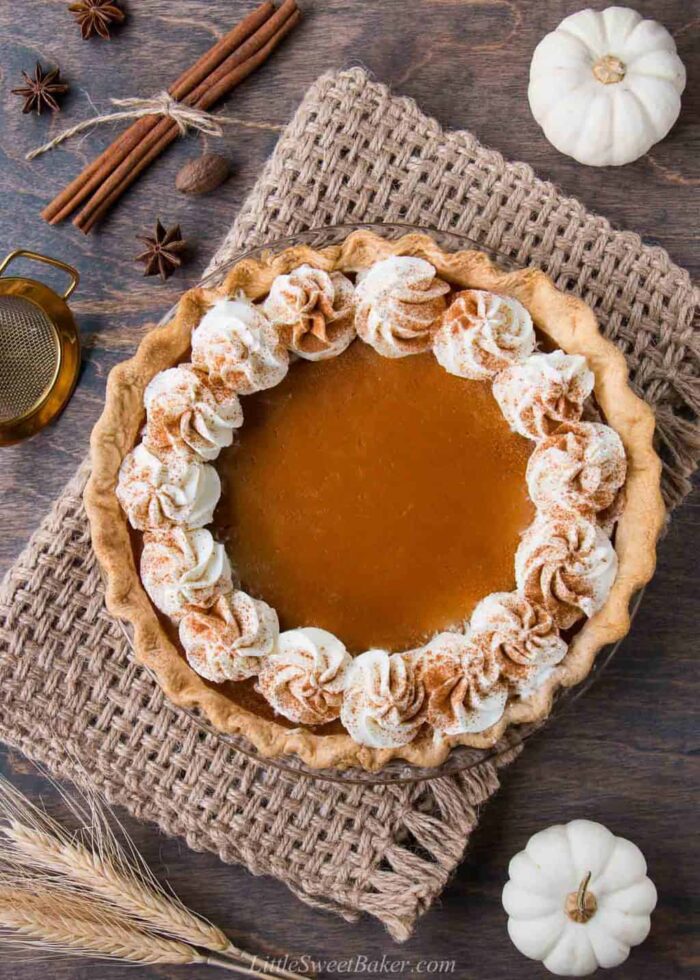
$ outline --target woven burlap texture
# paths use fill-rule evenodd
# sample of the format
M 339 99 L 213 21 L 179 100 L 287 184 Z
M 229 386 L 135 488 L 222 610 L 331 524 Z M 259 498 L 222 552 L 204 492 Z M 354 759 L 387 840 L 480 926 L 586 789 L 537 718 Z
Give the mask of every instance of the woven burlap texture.
M 62 776 L 89 775 L 108 798 L 170 834 L 183 836 L 193 849 L 216 851 L 224 861 L 244 863 L 254 874 L 273 874 L 308 903 L 337 912 L 351 921 L 364 911 L 380 919 L 396 939 L 403 940 L 442 889 L 463 853 L 481 805 L 498 787 L 498 767 L 512 758 L 512 752 L 465 774 L 416 785 L 371 786 L 304 779 L 255 762 L 197 726 L 188 715 L 168 705 L 150 675 L 133 663 L 122 631 L 105 611 L 101 578 L 91 550 L 81 495 L 88 470 L 84 466 L 70 483 L 0 589 L 0 737 Z M 523 262 L 540 265 L 562 286 L 577 291 L 596 309 L 604 327 L 627 354 L 636 387 L 656 409 L 666 466 L 665 491 L 669 506 L 681 500 L 696 461 L 697 359 L 690 330 L 696 297 L 687 276 L 660 249 L 643 246 L 635 234 L 611 231 L 608 223 L 536 179 L 525 164 L 508 164 L 466 133 L 445 134 L 410 101 L 394 97 L 359 69 L 323 77 L 310 89 L 211 267 L 218 268 L 242 247 L 330 222 L 382 220 L 404 221 L 458 230 Z

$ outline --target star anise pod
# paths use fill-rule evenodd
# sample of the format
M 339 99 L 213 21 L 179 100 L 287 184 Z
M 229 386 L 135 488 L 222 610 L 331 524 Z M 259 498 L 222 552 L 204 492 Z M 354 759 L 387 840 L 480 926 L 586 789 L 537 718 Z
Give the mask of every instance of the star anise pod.
M 23 69 L 22 73 L 27 85 L 11 90 L 13 94 L 21 95 L 25 100 L 22 112 L 26 114 L 35 109 L 37 114 L 41 114 L 44 108 L 48 108 L 55 112 L 61 110 L 54 96 L 64 94 L 69 90 L 69 85 L 60 81 L 60 71 L 57 67 L 45 72 L 37 61 L 33 78 Z
M 79 0 L 68 7 L 69 11 L 73 13 L 80 27 L 82 38 L 87 39 L 96 34 L 106 40 L 110 40 L 110 29 L 111 25 L 124 23 L 126 13 L 112 0 Z
M 156 223 L 155 232 L 153 236 L 138 236 L 138 240 L 144 242 L 147 246 L 146 250 L 137 256 L 136 260 L 145 264 L 144 276 L 160 275 L 162 281 L 167 280 L 182 263 L 181 256 L 187 246 L 182 238 L 180 226 L 176 225 L 166 231 L 158 218 Z

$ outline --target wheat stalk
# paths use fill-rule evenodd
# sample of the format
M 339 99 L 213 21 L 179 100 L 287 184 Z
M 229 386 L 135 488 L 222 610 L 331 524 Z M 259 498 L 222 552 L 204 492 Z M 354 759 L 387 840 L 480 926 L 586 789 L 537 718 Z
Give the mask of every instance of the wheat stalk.
M 201 919 L 176 901 L 157 891 L 135 878 L 123 874 L 110 862 L 105 860 L 81 843 L 65 841 L 46 832 L 13 821 L 1 828 L 7 840 L 13 843 L 17 862 L 62 875 L 69 879 L 79 888 L 99 897 L 138 922 L 146 922 L 155 930 L 220 953 L 231 945 L 224 933 L 217 927 Z
M 124 847 L 117 839 L 103 807 L 93 791 L 82 788 L 83 802 L 57 788 L 73 814 L 82 824 L 82 834 L 71 834 L 44 810 L 37 807 L 6 780 L 0 777 L 0 860 L 11 869 L 10 884 L 61 882 L 64 894 L 84 903 L 88 897 L 93 908 L 97 899 L 105 915 L 112 915 L 138 935 L 163 934 L 151 937 L 166 943 L 181 940 L 173 944 L 198 955 L 193 946 L 216 952 L 227 958 L 226 966 L 253 976 L 271 975 L 290 980 L 297 980 L 298 975 L 267 963 L 235 946 L 218 927 L 189 910 L 175 895 L 167 892 L 154 876 L 121 825 Z M 185 962 L 206 962 L 222 966 L 220 959 L 201 958 Z M 232 964 L 241 962 L 260 967 L 249 970 Z
M 201 963 L 205 957 L 184 943 L 144 932 L 131 923 L 96 908 L 94 904 L 50 888 L 31 889 L 4 887 L 0 891 L 0 941 L 14 945 L 27 946 L 58 952 L 122 960 L 144 964 L 184 964 Z M 6 935 L 9 929 L 16 935 Z

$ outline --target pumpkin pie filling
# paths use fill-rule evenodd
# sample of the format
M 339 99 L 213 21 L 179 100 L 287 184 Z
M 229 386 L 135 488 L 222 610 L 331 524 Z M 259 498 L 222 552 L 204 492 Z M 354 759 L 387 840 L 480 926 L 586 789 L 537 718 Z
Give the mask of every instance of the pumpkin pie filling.
M 486 382 L 466 382 L 445 372 L 430 354 L 394 359 L 379 356 L 368 346 L 356 341 L 342 355 L 324 362 L 298 361 L 281 384 L 242 399 L 245 421 L 236 443 L 216 461 L 224 490 L 213 521 L 220 540 L 224 540 L 243 589 L 276 608 L 282 629 L 313 625 L 333 632 L 354 654 L 373 647 L 400 651 L 420 644 L 437 631 L 461 624 L 486 594 L 514 589 L 513 559 L 521 534 L 535 516 L 528 496 L 525 474 L 533 443 L 510 430 Z

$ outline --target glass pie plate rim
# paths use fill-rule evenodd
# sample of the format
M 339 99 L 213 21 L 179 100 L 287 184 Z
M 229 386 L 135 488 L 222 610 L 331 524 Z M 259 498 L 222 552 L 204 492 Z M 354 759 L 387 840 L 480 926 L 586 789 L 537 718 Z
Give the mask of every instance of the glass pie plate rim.
M 454 746 L 441 766 L 420 767 L 400 759 L 393 760 L 378 770 L 367 770 L 356 767 L 344 769 L 318 769 L 310 767 L 294 755 L 268 757 L 261 754 L 244 736 L 217 731 L 197 710 L 175 706 L 176 710 L 184 712 L 203 733 L 223 742 L 261 766 L 274 768 L 295 777 L 331 782 L 373 785 L 416 783 L 463 773 L 513 751 L 538 732 L 550 727 L 565 711 L 595 683 L 624 640 L 624 637 L 600 650 L 589 673 L 583 681 L 574 687 L 560 689 L 556 692 L 551 711 L 545 719 L 529 724 L 509 727 L 495 747 L 477 749 L 466 746 Z M 396 222 L 386 223 L 361 222 L 329 225 L 316 227 L 241 250 L 201 280 L 200 286 L 216 285 L 233 266 L 245 259 L 303 244 L 319 249 L 340 243 L 353 231 L 363 228 L 392 239 L 412 233 L 428 234 L 448 251 L 474 249 L 484 253 L 496 264 L 508 271 L 526 268 L 508 256 L 461 233 Z M 644 593 L 643 588 L 635 596 L 630 606 L 630 621 L 634 620 Z M 130 629 L 123 621 L 117 621 L 132 651 L 133 643 Z M 173 316 L 173 306 L 159 322 L 165 324 Z M 150 668 L 144 667 L 157 683 L 157 677 Z

